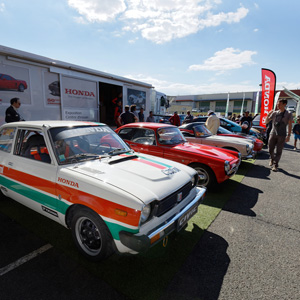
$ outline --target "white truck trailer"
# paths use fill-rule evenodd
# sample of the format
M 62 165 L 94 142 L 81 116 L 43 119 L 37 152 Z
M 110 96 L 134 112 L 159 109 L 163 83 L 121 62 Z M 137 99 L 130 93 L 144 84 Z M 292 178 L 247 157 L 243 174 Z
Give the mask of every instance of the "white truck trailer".
M 10 105 L 10 99 L 15 97 L 20 98 L 21 104 L 19 111 L 22 118 L 26 120 L 62 120 L 99 121 L 114 126 L 114 105 L 111 101 L 122 93 L 123 103 L 123 109 L 125 105 L 137 104 L 137 112 L 143 106 L 145 117 L 146 118 L 153 107 L 153 86 L 146 83 L 64 62 L 3 46 L 0 45 L 0 125 L 5 123 L 5 111 Z

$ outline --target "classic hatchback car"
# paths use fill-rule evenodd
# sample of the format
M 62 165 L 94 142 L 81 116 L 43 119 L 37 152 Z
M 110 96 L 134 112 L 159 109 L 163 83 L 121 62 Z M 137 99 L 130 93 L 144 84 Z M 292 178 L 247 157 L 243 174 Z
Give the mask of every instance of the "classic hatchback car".
M 197 187 L 198 175 L 193 169 L 178 163 L 156 157 L 134 153 L 116 133 L 104 124 L 85 122 L 51 121 L 34 121 L 4 124 L 0 129 L 0 186 L 2 193 L 11 198 L 72 230 L 72 236 L 80 252 L 91 260 L 104 259 L 115 251 L 134 254 L 146 250 L 163 239 L 173 231 L 179 231 L 197 211 L 199 205 L 203 199 L 206 189 Z
M 27 89 L 27 85 L 26 81 L 13 78 L 12 76 L 5 74 L 0 74 L 0 89 L 7 90 L 16 90 L 22 92 L 24 92 L 25 89 Z
M 176 161 L 194 168 L 199 173 L 199 185 L 208 187 L 212 186 L 216 183 L 220 183 L 230 178 L 238 169 L 240 162 L 240 154 L 234 151 L 203 145 L 195 144 L 187 142 L 178 128 L 172 125 L 155 123 L 131 123 L 118 128 L 116 132 L 136 151 L 161 157 Z
M 196 143 L 218 147 L 235 151 L 241 153 L 242 159 L 247 159 L 252 158 L 256 155 L 253 150 L 253 144 L 252 140 L 235 138 L 236 137 L 229 137 L 214 135 L 207 129 L 205 125 L 201 123 L 194 122 L 192 123 L 186 124 L 179 127 L 180 130 L 184 136 L 188 141 L 192 143 Z

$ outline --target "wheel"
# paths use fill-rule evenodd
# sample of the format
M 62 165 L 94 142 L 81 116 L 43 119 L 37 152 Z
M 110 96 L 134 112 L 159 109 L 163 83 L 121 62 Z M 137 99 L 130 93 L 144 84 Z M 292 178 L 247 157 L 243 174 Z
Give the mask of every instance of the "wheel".
M 114 250 L 113 243 L 113 239 L 110 232 L 108 228 L 100 216 L 93 211 L 87 208 L 83 208 L 76 211 L 72 219 L 71 225 L 72 235 L 76 245 L 82 254 L 89 259 L 93 261 L 97 261 L 102 260 L 113 254 Z
M 102 148 L 101 153 L 102 154 L 107 153 L 111 151 L 112 150 L 112 146 L 108 143 L 107 142 L 103 142 L 96 146 L 94 150 L 96 151 L 94 152 L 98 152 L 98 150 L 100 147 L 104 147 L 109 148 L 104 150 Z
M 24 92 L 25 88 L 23 84 L 20 84 L 18 89 L 20 92 Z
M 199 186 L 203 186 L 208 188 L 214 186 L 216 183 L 216 178 L 214 173 L 208 166 L 201 164 L 192 164 L 189 166 L 193 168 L 197 171 L 199 179 L 198 184 Z

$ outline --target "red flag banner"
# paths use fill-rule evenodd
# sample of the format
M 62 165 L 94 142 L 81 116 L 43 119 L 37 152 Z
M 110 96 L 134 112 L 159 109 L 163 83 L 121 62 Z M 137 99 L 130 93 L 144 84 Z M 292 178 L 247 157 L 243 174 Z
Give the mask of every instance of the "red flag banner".
M 273 109 L 273 105 L 275 93 L 276 83 L 276 76 L 274 72 L 270 70 L 266 69 L 262 69 L 262 92 L 261 107 L 261 111 L 260 126 L 266 127 L 265 121 L 267 116 L 268 112 Z

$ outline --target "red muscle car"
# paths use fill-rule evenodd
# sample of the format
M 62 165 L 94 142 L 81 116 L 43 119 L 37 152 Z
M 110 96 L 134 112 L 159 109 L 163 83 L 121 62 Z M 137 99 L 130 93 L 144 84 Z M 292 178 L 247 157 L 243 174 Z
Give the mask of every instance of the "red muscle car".
M 27 85 L 26 81 L 13 78 L 12 76 L 5 74 L 1 74 L 0 72 L 0 89 L 5 90 L 16 90 L 22 92 L 24 92 L 25 89 L 27 89 Z
M 158 123 L 146 123 L 131 123 L 118 128 L 116 131 L 122 139 L 128 143 L 131 147 L 135 151 L 165 158 L 187 165 L 197 170 L 199 177 L 199 185 L 210 187 L 217 183 L 223 182 L 235 174 L 240 164 L 241 160 L 240 154 L 234 151 L 222 149 L 215 147 L 190 143 L 186 141 L 179 129 L 175 126 Z

